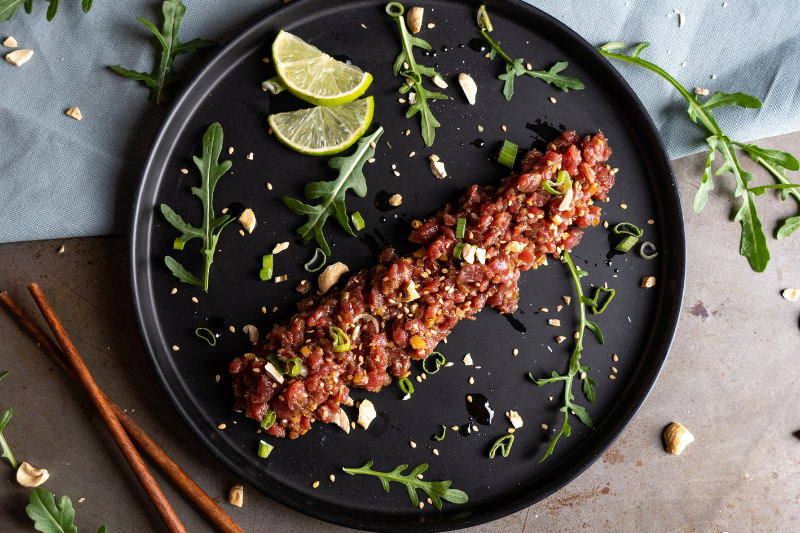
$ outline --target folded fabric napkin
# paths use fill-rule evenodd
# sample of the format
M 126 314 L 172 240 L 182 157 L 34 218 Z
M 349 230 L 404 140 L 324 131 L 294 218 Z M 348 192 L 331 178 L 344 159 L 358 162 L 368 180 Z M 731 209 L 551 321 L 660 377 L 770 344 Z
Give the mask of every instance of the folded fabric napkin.
M 12 21 L 0 22 L 0 42 L 13 35 L 22 47 L 36 51 L 34 57 L 21 68 L 0 61 L 0 210 L 0 242 L 117 234 L 126 234 L 131 199 L 147 152 L 168 107 L 151 105 L 142 86 L 110 71 L 107 65 L 121 64 L 136 70 L 151 71 L 153 58 L 152 35 L 135 18 L 140 15 L 162 25 L 161 4 L 158 0 L 96 1 L 89 15 L 82 14 L 79 0 L 63 1 L 53 22 L 45 21 L 46 4 L 37 1 L 31 16 L 20 9 Z M 725 132 L 742 142 L 800 130 L 800 13 L 795 0 L 717 0 L 706 2 L 683 0 L 530 0 L 531 4 L 562 21 L 596 47 L 609 41 L 652 43 L 644 56 L 673 74 L 685 86 L 751 94 L 765 102 L 761 110 L 721 109 L 714 113 Z M 667 82 L 644 69 L 616 62 L 615 66 L 634 89 L 657 124 L 672 159 L 703 150 L 702 134 L 686 119 L 686 102 Z M 283 3 L 279 0 L 238 0 L 234 3 L 185 0 L 188 12 L 180 31 L 183 42 L 200 37 L 222 42 L 256 17 Z M 64 115 L 67 107 L 79 107 L 86 117 L 80 123 Z M 684 14 L 684 25 L 679 28 L 679 12 Z M 0 48 L 3 56 L 12 49 Z

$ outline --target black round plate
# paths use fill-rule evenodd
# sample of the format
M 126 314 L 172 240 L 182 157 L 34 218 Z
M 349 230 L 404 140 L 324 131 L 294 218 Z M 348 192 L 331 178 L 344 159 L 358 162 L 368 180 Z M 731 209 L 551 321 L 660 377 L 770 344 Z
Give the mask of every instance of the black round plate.
M 220 48 L 186 86 L 171 109 L 153 145 L 134 201 L 130 233 L 132 285 L 139 329 L 154 370 L 175 408 L 209 450 L 247 483 L 285 505 L 323 520 L 360 529 L 383 531 L 429 531 L 461 528 L 497 519 L 540 500 L 572 480 L 601 455 L 628 424 L 650 390 L 667 355 L 678 317 L 684 284 L 685 252 L 683 224 L 675 179 L 657 130 L 639 100 L 615 69 L 576 33 L 537 9 L 518 1 L 486 2 L 495 30 L 492 36 L 512 58 L 522 57 L 538 71 L 564 60 L 570 65 L 562 74 L 581 78 L 587 89 L 565 93 L 535 78 L 519 77 L 510 103 L 501 95 L 503 65 L 464 45 L 479 35 L 474 22 L 478 1 L 424 1 L 426 25 L 418 35 L 432 44 L 436 57 L 415 52 L 420 64 L 435 65 L 446 75 L 450 100 L 431 104 L 440 123 L 434 146 L 426 149 L 419 133 L 419 117 L 407 119 L 392 66 L 399 48 L 398 28 L 381 1 L 295 0 L 260 18 Z M 385 127 L 374 162 L 365 166 L 369 192 L 363 200 L 348 192 L 347 210 L 361 212 L 367 225 L 357 239 L 347 236 L 332 218 L 325 228 L 334 256 L 355 271 L 376 263 L 375 249 L 389 243 L 406 252 L 409 222 L 433 213 L 473 184 L 497 184 L 508 172 L 492 159 L 504 138 L 521 145 L 542 147 L 565 129 L 576 129 L 581 136 L 603 130 L 614 151 L 609 164 L 620 169 L 603 217 L 612 225 L 625 220 L 637 224 L 660 252 L 656 260 L 642 260 L 635 249 L 606 263 L 609 229 L 589 228 L 572 257 L 590 276 L 583 278 L 584 288 L 607 283 L 617 294 L 603 315 L 590 316 L 605 332 L 606 345 L 587 337 L 582 363 L 593 367 L 598 402 L 590 405 L 576 383 L 576 401 L 587 408 L 595 424 L 592 431 L 570 415 L 572 435 L 560 439 L 553 455 L 540 464 L 547 442 L 562 425 L 562 385 L 535 386 L 526 374 L 543 377 L 566 371 L 577 321 L 575 291 L 565 266 L 557 261 L 520 277 L 520 308 L 511 320 L 488 308 L 474 321 L 461 322 L 440 350 L 455 364 L 418 383 L 413 398 L 404 402 L 396 383 L 375 394 L 353 389 L 354 399 L 371 398 L 379 414 L 366 431 L 359 428 L 347 435 L 337 427 L 318 423 L 299 440 L 269 438 L 276 448 L 267 460 L 257 457 L 257 424 L 232 410 L 228 362 L 251 348 L 241 327 L 253 323 L 264 335 L 276 321 L 290 317 L 301 297 L 294 289 L 302 279 L 317 280 L 301 268 L 315 248 L 294 245 L 275 257 L 275 275 L 288 274 L 286 283 L 260 282 L 261 257 L 280 242 L 289 241 L 304 220 L 285 209 L 279 197 L 286 195 L 305 201 L 301 191 L 307 182 L 335 179 L 326 159 L 295 154 L 268 134 L 267 114 L 308 106 L 287 93 L 270 97 L 259 85 L 275 71 L 261 59 L 270 56 L 270 44 L 279 29 L 286 29 L 333 55 L 345 55 L 376 78 L 367 94 L 376 97 L 375 123 Z M 233 160 L 232 170 L 217 183 L 215 212 L 236 201 L 253 208 L 259 222 L 253 235 L 239 236 L 237 223 L 223 230 L 214 259 L 208 293 L 178 282 L 163 264 L 170 254 L 192 272 L 200 271 L 197 240 L 181 251 L 171 249 L 177 233 L 161 216 L 158 205 L 165 202 L 195 226 L 201 222 L 201 202 L 188 191 L 200 181 L 191 157 L 201 153 L 201 137 L 211 122 L 221 122 L 225 134 L 223 158 Z M 400 464 L 430 464 L 424 480 L 447 480 L 470 496 L 467 505 L 413 507 L 403 486 L 393 483 L 387 495 L 375 477 L 345 475 L 341 467 L 359 467 L 371 460 L 377 470 L 390 471 Z M 464 397 L 484 393 L 496 413 L 494 421 L 466 438 L 449 429 L 442 443 L 431 439 L 442 427 L 469 423 Z M 491 443 L 511 427 L 503 413 L 518 410 L 524 421 L 508 457 L 487 458 Z M 213 348 L 192 334 L 206 316 L 223 316 L 237 331 L 224 334 Z M 460 72 L 471 73 L 479 88 L 476 106 L 468 105 L 455 79 Z M 380 190 L 403 195 L 402 207 L 385 214 L 376 210 L 374 200 Z M 427 156 L 436 153 L 446 165 L 450 177 L 437 181 L 430 172 Z M 642 276 L 656 276 L 656 287 L 640 288 Z M 548 318 L 560 318 L 562 327 L 548 326 Z M 462 364 L 465 353 L 471 353 L 474 366 Z M 486 142 L 482 149 L 469 144 L 478 137 Z M 573 296 L 572 305 L 564 305 L 564 295 Z

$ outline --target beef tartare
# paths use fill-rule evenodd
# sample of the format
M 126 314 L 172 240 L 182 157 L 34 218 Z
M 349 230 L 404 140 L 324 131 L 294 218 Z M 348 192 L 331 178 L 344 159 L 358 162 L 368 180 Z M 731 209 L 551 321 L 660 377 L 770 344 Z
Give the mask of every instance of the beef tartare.
M 248 354 L 234 359 L 229 368 L 233 381 L 234 409 L 245 409 L 246 415 L 259 421 L 276 416 L 268 431 L 272 436 L 296 438 L 309 430 L 314 419 L 329 423 L 340 413 L 340 403 L 347 403 L 351 386 L 374 391 L 408 374 L 411 361 L 426 358 L 461 319 L 475 320 L 474 315 L 488 305 L 503 313 L 515 312 L 519 295 L 517 284 L 520 272 L 545 264 L 548 253 L 556 259 L 579 243 L 583 228 L 599 224 L 601 209 L 594 201 L 605 202 L 616 175 L 606 162 L 612 152 L 602 132 L 582 139 L 570 130 L 548 145 L 546 154 L 530 149 L 522 160 L 522 170 L 503 180 L 499 188 L 472 185 L 455 206 L 449 204 L 429 219 L 415 224 L 409 240 L 421 246 L 415 253 L 399 257 L 391 247 L 380 254 L 378 266 L 358 272 L 339 289 L 304 299 L 298 305 L 299 312 L 270 331 Z M 560 170 L 569 173 L 572 188 L 549 192 L 542 186 L 546 181 L 550 190 Z M 288 371 L 282 375 L 274 370 L 283 364 Z

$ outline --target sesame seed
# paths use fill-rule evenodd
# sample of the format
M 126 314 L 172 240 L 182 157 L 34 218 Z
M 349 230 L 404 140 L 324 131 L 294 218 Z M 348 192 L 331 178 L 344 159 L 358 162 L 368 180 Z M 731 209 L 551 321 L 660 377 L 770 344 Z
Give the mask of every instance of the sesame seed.
M 226 428 L 226 424 L 222 423 L 218 425 L 218 429 L 224 430 Z
M 179 351 L 180 348 L 176 345 L 173 345 L 172 347 L 173 351 Z
M 486 53 L 484 57 L 489 58 L 491 57 L 491 54 L 490 53 Z
M 419 505 L 420 510 L 421 509 L 424 507 L 424 503 L 423 502 L 419 502 L 418 507 Z
M 618 372 L 616 367 L 611 367 L 611 369 L 613 373 L 617 373 Z
M 393 173 L 394 173 L 394 175 L 399 177 L 400 175 L 400 173 L 399 172 L 395 170 Z
M 541 424 L 542 429 L 547 430 L 548 428 L 549 427 L 545 424 Z
M 272 190 L 273 188 L 273 187 L 271 183 L 267 183 L 267 185 L 266 185 L 268 190 Z
M 234 152 L 234 148 L 233 147 L 229 147 L 228 152 L 230 154 L 232 154 Z
M 270 59 L 269 61 L 269 58 L 265 58 L 267 57 L 263 58 L 262 57 L 262 61 L 265 63 L 269 63 Z
M 241 229 L 240 228 L 239 233 L 242 237 L 243 236 L 245 235 L 244 231 Z
M 410 134 L 410 129 L 407 129 L 405 133 L 406 136 L 409 136 Z
M 366 25 L 362 23 L 361 26 L 362 28 L 367 29 L 367 26 Z
M 410 152 L 408 157 L 412 157 L 415 156 L 415 152 L 413 151 L 411 152 Z
M 412 448 L 416 448 L 416 446 L 417 446 L 415 442 L 411 441 L 410 444 L 410 445 Z
M 182 168 L 181 171 L 184 174 L 188 174 L 188 170 L 186 168 Z
M 501 128 L 504 132 L 508 130 L 507 129 L 505 125 L 504 125 L 502 126 L 501 127 Z
M 319 481 L 315 481 L 312 485 L 313 488 L 317 488 L 318 487 L 320 483 Z
M 467 396 L 467 401 L 471 403 L 472 401 L 472 396 L 470 395 Z
M 272 312 L 277 312 L 278 308 L 277 306 L 273 308 Z
M 553 397 L 549 397 L 549 400 L 552 401 L 553 399 Z
M 512 352 L 514 356 L 517 356 L 519 352 L 517 348 L 513 349 L 513 352 Z
M 427 500 L 426 500 L 428 504 L 432 505 L 433 504 L 431 498 L 427 498 Z
M 352 422 L 351 423 L 351 428 L 354 429 L 356 428 L 356 422 L 354 421 Z
M 473 377 L 470 377 L 469 379 L 469 383 L 471 384 L 475 384 L 473 383 L 475 382 Z
M 508 433 L 513 433 L 515 432 L 515 428 L 511 427 L 513 428 L 508 428 Z
M 331 474 L 329 477 L 329 478 L 331 482 L 335 482 L 335 475 Z
M 580 337 L 580 333 L 579 332 L 575 332 L 574 334 L 574 338 L 577 339 Z
M 473 431 L 478 432 L 479 430 L 479 428 L 475 425 L 473 425 L 472 428 Z
M 582 380 L 586 378 L 586 372 L 582 372 L 580 375 L 580 379 Z
M 426 380 L 426 374 L 424 373 L 422 374 L 421 375 L 422 380 Z
M 235 331 L 235 330 L 234 326 L 230 326 L 229 329 L 233 334 Z
M 623 203 L 623 204 L 618 205 L 623 209 L 627 209 L 628 206 L 627 205 Z
M 194 303 L 198 303 L 198 299 L 196 297 L 192 297 L 191 299 Z
M 416 379 L 418 382 L 422 382 L 422 378 L 419 376 L 417 376 Z
M 390 149 L 392 148 L 389 142 L 387 141 L 386 143 L 387 145 Z M 407 136 L 410 132 L 410 129 L 409 131 L 408 129 L 406 134 Z
M 374 163 L 376 160 L 376 158 L 372 157 L 374 158 L 369 158 L 368 161 L 370 163 Z
M 373 141 L 371 141 L 370 144 L 371 148 L 375 149 L 376 147 L 376 143 Z
M 656 222 L 652 219 L 648 219 L 646 223 L 651 225 L 655 223 Z
M 553 103 L 555 104 L 557 101 L 554 97 L 550 97 L 549 100 Z
M 218 382 L 220 381 L 221 377 L 220 375 L 216 375 L 215 377 L 215 381 Z
M 398 99 L 399 103 L 406 103 L 406 100 L 402 98 L 400 98 Z
M 435 26 L 435 24 L 433 23 L 426 24 L 428 25 L 426 26 L 430 29 L 434 28 Z
M 549 312 L 549 309 L 547 308 L 540 308 L 540 311 L 543 312 Z
M 613 354 L 612 359 L 615 362 L 619 361 L 618 360 L 618 356 L 617 354 Z
M 608 221 L 604 221 L 603 226 L 605 227 L 603 228 L 608 228 L 609 226 Z
M 417 480 L 418 479 L 422 480 L 423 479 L 423 475 L 422 474 L 418 474 L 417 476 Z
M 438 450 L 437 449 L 433 449 L 433 454 L 438 456 L 439 454 Z
M 532 70 L 532 65 L 529 63 L 527 63 L 526 66 L 527 70 Z
M 221 212 L 223 213 L 221 214 L 223 214 L 227 213 L 228 209 L 227 207 L 225 208 L 223 208 Z
M 266 314 L 267 310 L 266 307 L 262 307 L 261 309 L 262 313 Z
M 616 379 L 616 375 L 615 377 L 612 373 L 612 375 L 609 375 L 609 378 L 613 380 Z
M 456 431 L 458 430 L 458 426 L 451 426 L 451 430 Z
M 171 294 L 176 294 L 177 292 L 177 288 L 173 288 L 171 291 Z

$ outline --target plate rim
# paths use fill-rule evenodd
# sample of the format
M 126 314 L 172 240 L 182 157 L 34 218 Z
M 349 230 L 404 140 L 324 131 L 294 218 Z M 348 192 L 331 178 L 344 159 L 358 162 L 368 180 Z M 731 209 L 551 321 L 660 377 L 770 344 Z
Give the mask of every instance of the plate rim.
M 240 29 L 203 62 L 196 72 L 184 85 L 171 104 L 151 144 L 132 200 L 128 231 L 128 262 L 132 303 L 138 332 L 149 364 L 162 390 L 183 421 L 206 449 L 230 471 L 273 500 L 305 515 L 330 523 L 350 528 L 374 531 L 445 531 L 474 526 L 497 520 L 526 508 L 548 497 L 567 485 L 592 465 L 624 432 L 650 394 L 668 356 L 677 329 L 685 291 L 686 265 L 686 245 L 685 222 L 676 178 L 662 138 L 649 113 L 623 76 L 584 38 L 565 24 L 542 10 L 521 0 L 490 0 L 484 3 L 507 4 L 510 8 L 526 10 L 532 16 L 543 19 L 554 28 L 565 34 L 589 54 L 588 63 L 595 62 L 615 80 L 623 92 L 621 96 L 635 104 L 634 111 L 641 115 L 658 153 L 656 160 L 662 164 L 670 178 L 671 201 L 674 205 L 680 223 L 674 228 L 675 247 L 681 256 L 673 260 L 672 266 L 678 268 L 675 274 L 678 285 L 671 301 L 675 304 L 667 311 L 672 317 L 669 329 L 663 336 L 663 347 L 656 364 L 649 369 L 649 379 L 638 399 L 627 406 L 623 421 L 612 430 L 608 440 L 596 447 L 543 492 L 535 491 L 513 502 L 483 514 L 457 517 L 450 521 L 429 523 L 421 522 L 411 525 L 364 523 L 341 514 L 335 515 L 296 500 L 275 489 L 264 490 L 264 485 L 224 455 L 190 415 L 178 394 L 170 386 L 170 378 L 156 359 L 154 337 L 148 334 L 147 320 L 143 312 L 146 302 L 156 303 L 147 287 L 152 272 L 152 268 L 137 269 L 136 251 L 149 236 L 138 235 L 136 230 L 143 213 L 143 192 L 150 174 L 161 165 L 157 159 L 159 146 L 166 137 L 172 123 L 186 106 L 189 95 L 204 73 L 212 67 L 228 49 L 248 39 L 272 18 L 321 0 L 294 0 L 268 10 Z M 479 0 L 466 0 L 471 4 L 479 4 Z M 152 259 L 145 253 L 148 262 Z

